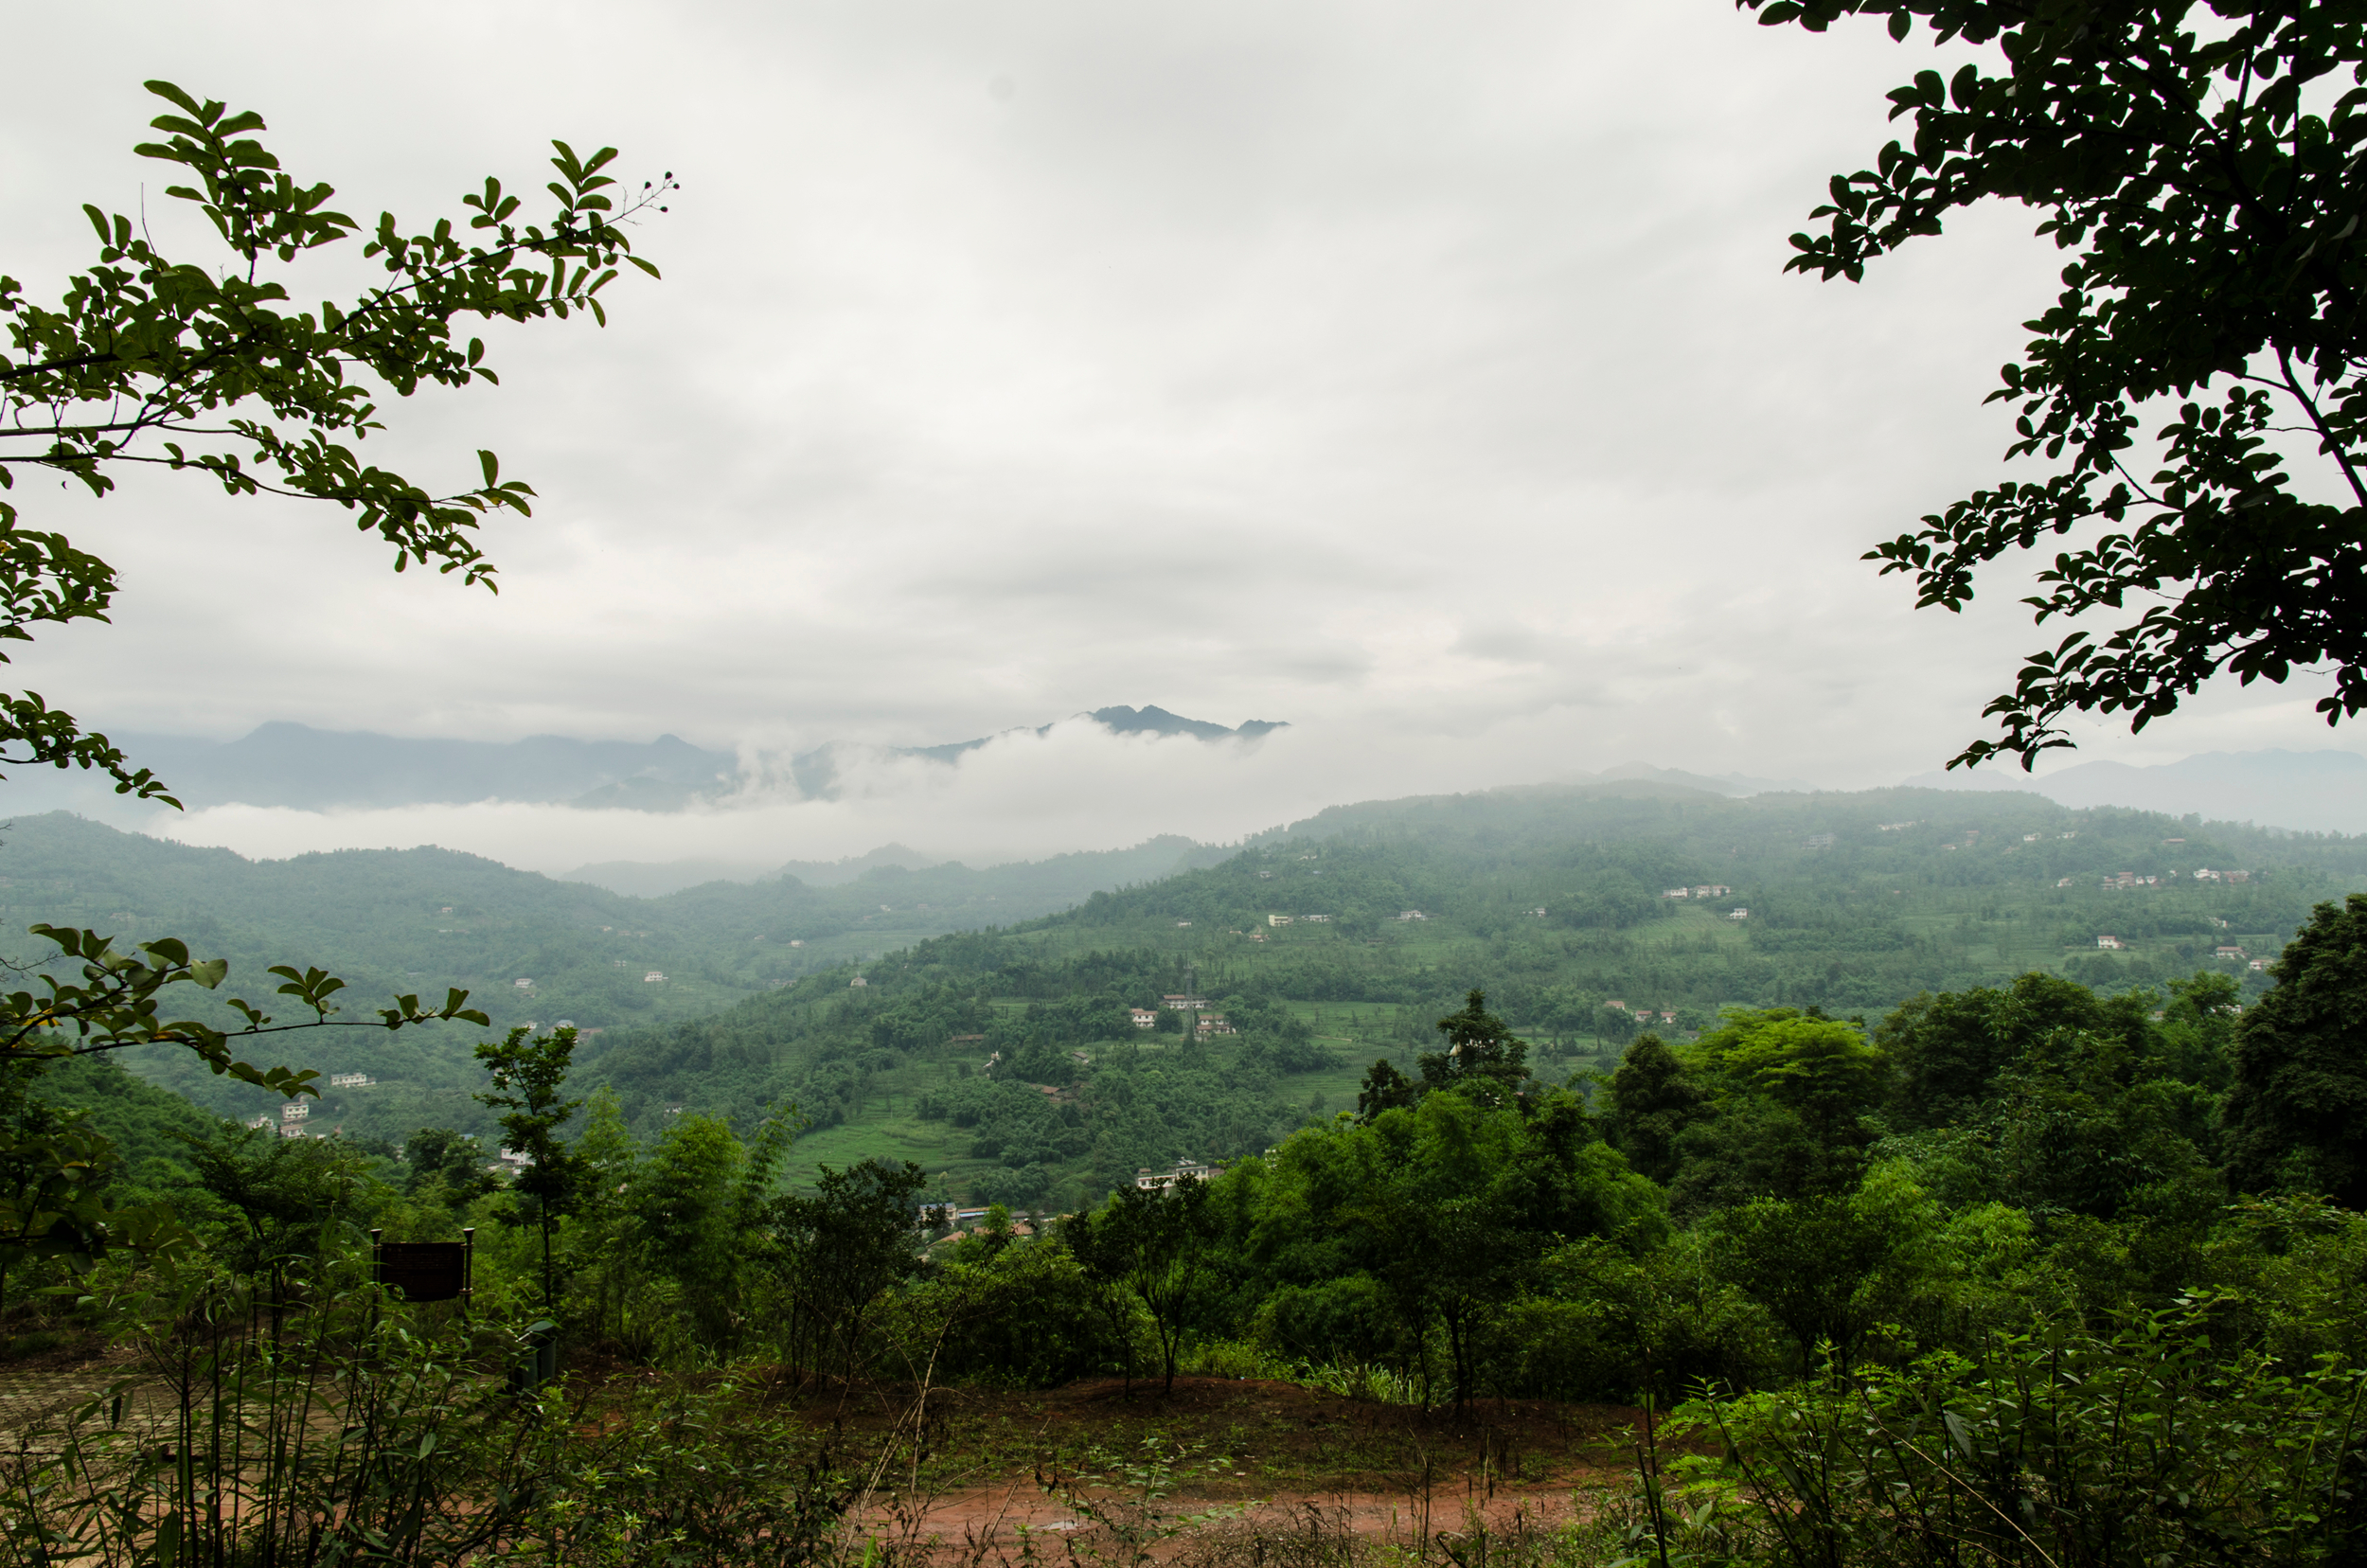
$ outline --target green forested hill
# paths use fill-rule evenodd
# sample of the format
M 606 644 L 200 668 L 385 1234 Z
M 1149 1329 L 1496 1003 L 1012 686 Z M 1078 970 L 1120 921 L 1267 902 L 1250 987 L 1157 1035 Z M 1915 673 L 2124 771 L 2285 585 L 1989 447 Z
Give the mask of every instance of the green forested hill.
M 1405 1065 L 1433 1041 L 1430 1025 L 1474 987 L 1535 1042 L 1555 1075 L 1603 1065 L 1650 1012 L 1657 1027 L 1700 1028 L 1727 1005 L 1788 1005 L 1872 1015 L 1927 990 L 1964 989 L 2045 969 L 2114 991 L 2216 969 L 2263 989 L 2250 958 L 2272 956 L 2313 904 L 2367 883 L 2367 840 L 2272 833 L 2112 810 L 2070 811 L 2032 797 L 1896 791 L 1730 800 L 1664 788 L 1517 791 L 1345 808 L 1267 836 L 1225 864 L 1094 897 L 1075 911 L 1001 932 L 938 939 L 862 967 L 816 976 L 708 1020 L 611 1038 L 588 1073 L 616 1088 L 644 1127 L 682 1110 L 742 1116 L 791 1100 L 816 1125 L 799 1149 L 805 1163 L 890 1154 L 920 1160 L 958 1197 L 1064 1203 L 1148 1165 L 1257 1149 L 1309 1115 L 1350 1108 L 1361 1069 L 1381 1054 Z M 1126 1009 L 1195 987 L 1241 1030 L 1202 1040 L 1133 1028 Z
M 439 999 L 448 986 L 469 989 L 498 1027 L 567 1019 L 591 1031 L 705 1015 L 803 973 L 950 930 L 1017 920 L 1071 906 L 1097 888 L 1158 876 L 1210 852 L 1181 839 L 1159 839 L 1132 849 L 975 870 L 953 864 L 918 871 L 885 865 L 842 886 L 815 889 L 788 877 L 749 884 L 715 883 L 648 900 L 517 870 L 480 857 L 435 848 L 337 852 L 265 862 L 126 833 L 61 811 L 16 820 L 0 843 L 0 958 L 37 963 L 56 949 L 24 933 L 35 921 L 97 929 L 129 943 L 171 934 L 233 965 L 220 998 L 181 987 L 171 1004 L 184 1013 L 228 1025 L 227 995 L 267 1000 L 271 964 L 316 965 L 347 979 L 357 1010 L 407 991 Z M 322 1072 L 366 1072 L 382 1080 L 366 1094 L 330 1097 L 326 1122 L 395 1136 L 424 1120 L 445 1124 L 473 1115 L 475 1030 L 437 1025 L 395 1038 L 368 1029 L 320 1032 L 287 1047 Z M 207 1076 L 185 1054 L 160 1052 L 128 1064 L 225 1114 L 249 1114 L 270 1103 L 262 1093 Z
M 175 1135 L 205 1138 L 222 1131 L 223 1122 L 183 1097 L 140 1078 L 103 1056 L 44 1063 L 38 1073 L 20 1072 L 0 1084 L 0 1121 L 27 1117 L 27 1131 L 57 1114 L 87 1116 L 88 1125 L 108 1139 L 122 1162 L 121 1174 L 136 1189 L 152 1192 L 187 1186 L 194 1180 L 186 1147 Z
M 1870 1015 L 1916 995 L 2046 969 L 2112 990 L 2219 967 L 2260 988 L 2247 959 L 2272 954 L 2314 903 L 2367 883 L 2367 840 L 2287 834 L 2113 810 L 2069 811 L 2030 795 L 1903 791 L 1733 798 L 1632 782 L 1376 803 L 1335 809 L 1173 876 L 1159 873 L 1208 852 L 1170 840 L 1131 852 L 978 871 L 879 869 L 844 887 L 718 884 L 640 900 L 441 850 L 347 852 L 267 863 L 118 833 L 65 815 L 19 822 L 0 850 L 8 922 L 67 921 L 143 937 L 172 932 L 235 963 L 227 990 L 256 996 L 269 962 L 319 964 L 351 979 L 359 1007 L 396 991 L 470 988 L 502 1025 L 568 1019 L 587 1027 L 581 1078 L 613 1084 L 645 1130 L 683 1108 L 748 1120 L 792 1099 L 811 1125 L 802 1162 L 900 1151 L 943 1173 L 953 1194 L 1042 1202 L 1181 1156 L 1219 1157 L 1264 1146 L 1309 1115 L 1346 1108 L 1370 1060 L 1428 1048 L 1431 1023 L 1480 987 L 1560 1075 L 1597 1065 L 1642 1025 L 1699 1029 L 1728 1005 L 1791 1005 Z M 445 1026 L 391 1036 L 367 1028 L 291 1038 L 299 1064 L 374 1077 L 370 1088 L 329 1093 L 314 1124 L 397 1140 L 421 1125 L 484 1131 L 472 1029 Z M 1188 989 L 1214 1000 L 1238 1032 L 1201 1040 L 1134 1028 L 1125 1009 Z M 224 1114 L 252 1114 L 265 1098 L 168 1052 L 125 1064 Z M 1135 885 L 1089 893 L 1128 869 Z

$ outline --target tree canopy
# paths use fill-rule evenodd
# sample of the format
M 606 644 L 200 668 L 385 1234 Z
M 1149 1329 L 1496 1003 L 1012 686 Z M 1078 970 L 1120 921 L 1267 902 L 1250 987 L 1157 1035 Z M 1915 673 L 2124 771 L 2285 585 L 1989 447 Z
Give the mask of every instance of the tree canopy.
M 2122 623 L 2100 635 L 2082 623 L 2028 657 L 2012 688 L 1988 704 L 2003 733 L 1967 745 L 1950 766 L 2071 744 L 2059 722 L 2072 711 L 2127 712 L 2133 730 L 2170 713 L 2215 673 L 2281 684 L 2297 668 L 2330 668 L 2336 689 L 2316 704 L 2331 725 L 2367 706 L 2367 386 L 2362 375 L 2361 137 L 2367 137 L 2367 14 L 2355 5 L 2174 0 L 1735 0 L 1765 23 L 1823 30 L 1844 15 L 1883 16 L 1893 36 L 1996 45 L 2006 68 L 1966 62 L 1949 79 L 1927 69 L 1888 97 L 1913 134 L 1884 146 L 1871 169 L 1833 177 L 1820 233 L 1795 235 L 1789 269 L 1858 281 L 1871 261 L 1941 229 L 1949 214 L 1996 196 L 2043 210 L 2038 232 L 2070 254 L 2059 294 L 1989 400 L 2020 405 L 2009 458 L 2040 457 L 2057 472 L 1976 490 L 1868 553 L 1887 572 L 1913 573 L 1921 605 L 1962 611 L 1981 566 L 2079 530 L 2040 573 L 2032 604 L 2038 623 L 2109 611 Z
M 2254 1190 L 2269 1190 L 2281 1181 L 2326 1192 L 2347 1206 L 2367 1204 L 2367 895 L 2354 894 L 2340 907 L 2322 905 L 2277 963 L 2278 987 L 2241 1021 L 2234 1045 L 2234 1075 L 2225 1107 L 2232 1167 L 2238 1182 Z

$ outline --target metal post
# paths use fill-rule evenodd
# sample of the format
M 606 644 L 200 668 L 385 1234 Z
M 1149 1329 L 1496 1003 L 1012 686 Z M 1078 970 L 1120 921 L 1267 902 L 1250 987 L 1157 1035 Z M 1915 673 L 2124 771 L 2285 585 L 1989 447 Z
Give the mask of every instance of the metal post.
M 461 1309 L 464 1320 L 470 1315 L 472 1294 L 473 1268 L 473 1246 L 474 1227 L 466 1227 L 463 1231 L 463 1257 L 462 1281 L 460 1294 Z

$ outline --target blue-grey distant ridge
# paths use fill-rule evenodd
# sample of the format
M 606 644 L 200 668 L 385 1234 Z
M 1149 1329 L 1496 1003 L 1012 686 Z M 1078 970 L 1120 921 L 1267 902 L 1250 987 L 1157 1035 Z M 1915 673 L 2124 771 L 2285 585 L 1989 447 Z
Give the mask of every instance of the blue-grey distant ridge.
M 272 722 L 230 741 L 122 732 L 114 737 L 140 765 L 153 768 L 189 810 L 232 805 L 318 811 L 503 801 L 657 811 L 677 811 L 727 794 L 741 784 L 739 758 L 732 752 L 702 748 L 670 734 L 644 742 L 539 736 L 505 742 L 324 730 L 294 722 Z M 10 811 L 27 814 L 64 808 L 111 821 L 128 811 L 144 817 L 153 810 L 122 801 L 88 776 L 27 769 L 9 778 Z M 1157 706 L 1119 705 L 1078 715 L 1117 733 L 1188 736 L 1206 741 L 1251 740 L 1286 724 L 1254 719 L 1235 728 L 1180 716 Z M 827 745 L 792 757 L 785 775 L 766 782 L 815 797 L 833 793 L 838 775 L 835 746 Z M 951 762 L 994 737 L 941 745 L 891 749 L 891 754 Z

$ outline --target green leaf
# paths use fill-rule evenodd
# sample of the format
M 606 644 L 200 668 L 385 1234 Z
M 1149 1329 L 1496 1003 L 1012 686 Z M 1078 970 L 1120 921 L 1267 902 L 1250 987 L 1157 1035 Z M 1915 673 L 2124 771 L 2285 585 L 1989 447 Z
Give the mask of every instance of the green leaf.
M 197 101 L 175 84 L 162 80 L 151 80 L 143 83 L 144 89 L 151 94 L 176 104 L 191 115 L 204 118 L 204 113 Z

